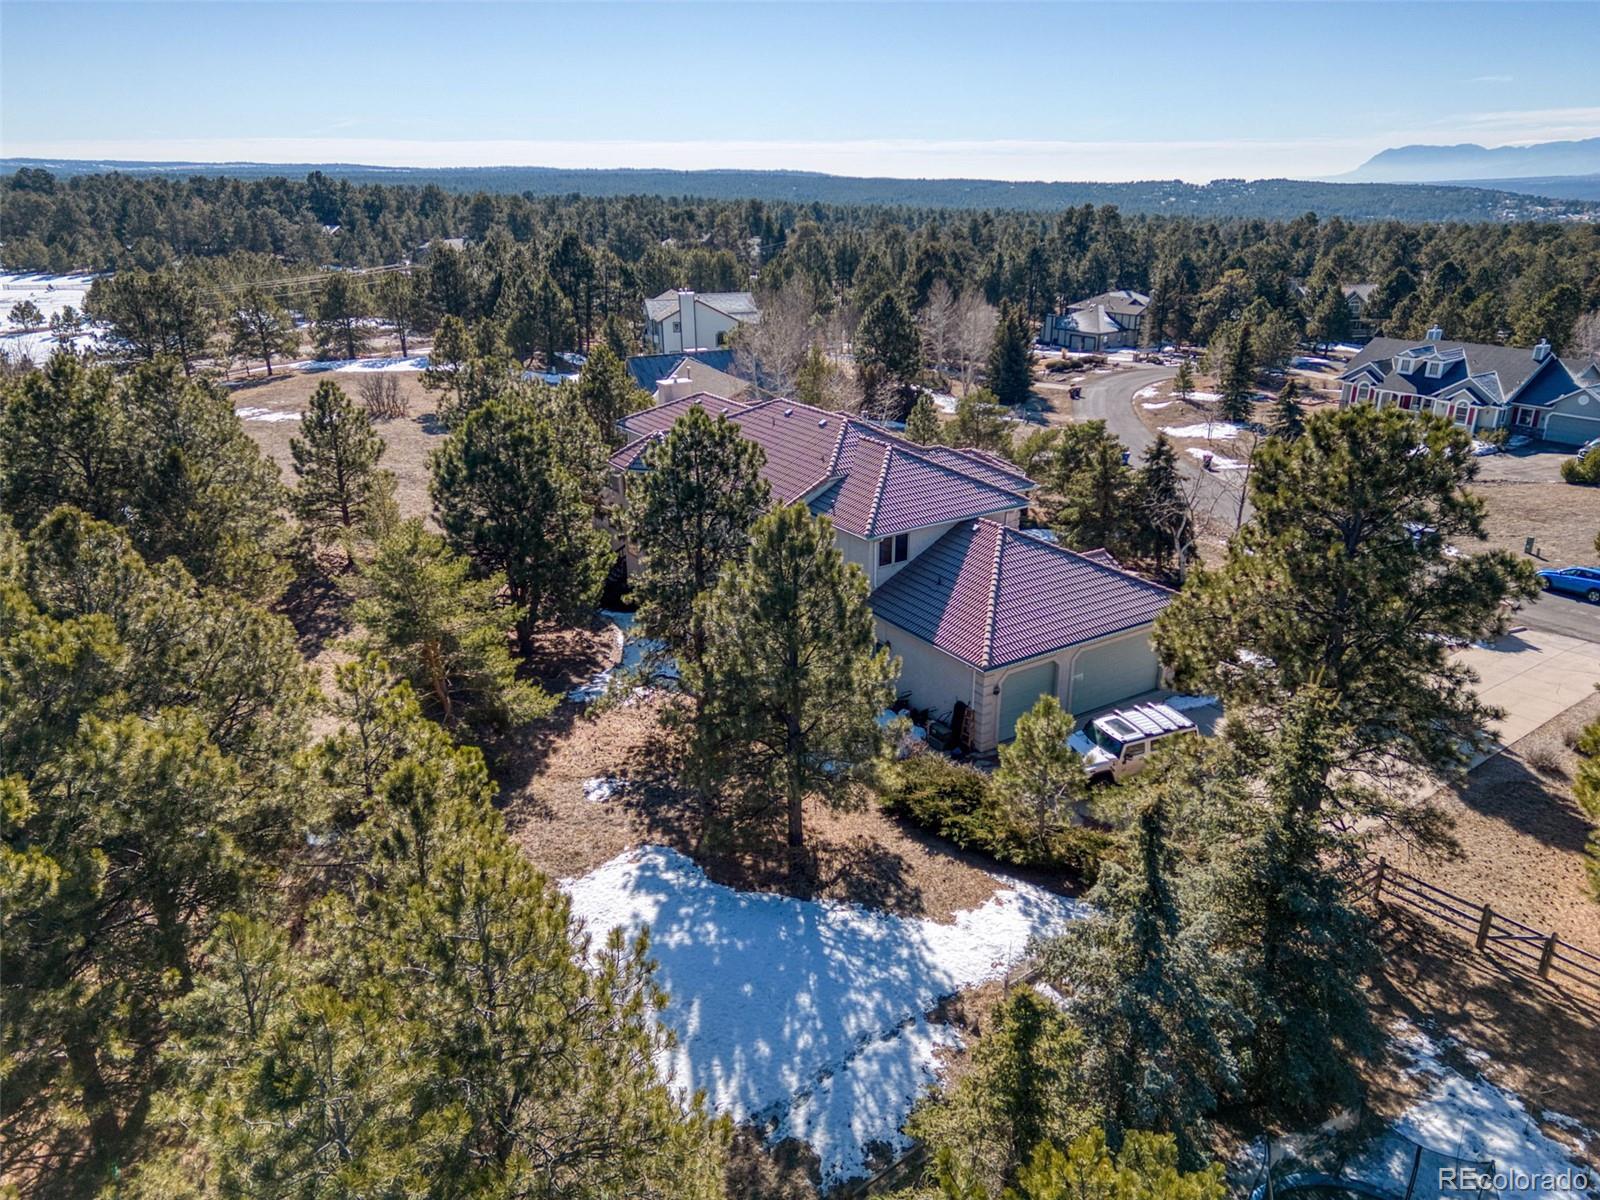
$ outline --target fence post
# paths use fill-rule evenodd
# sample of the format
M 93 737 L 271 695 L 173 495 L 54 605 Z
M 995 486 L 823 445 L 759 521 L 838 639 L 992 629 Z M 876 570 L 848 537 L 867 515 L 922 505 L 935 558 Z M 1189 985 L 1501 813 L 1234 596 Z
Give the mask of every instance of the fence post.
M 1481 952 L 1485 951 L 1488 938 L 1494 914 L 1488 904 L 1484 904 L 1476 938 L 1476 949 Z
M 1549 978 L 1550 967 L 1554 957 L 1558 942 L 1557 934 L 1553 932 L 1547 937 L 1541 956 L 1538 969 L 1539 978 L 1545 979 Z
M 1373 896 L 1374 904 L 1381 905 L 1381 894 L 1386 872 L 1386 858 L 1380 856 L 1376 869 Z

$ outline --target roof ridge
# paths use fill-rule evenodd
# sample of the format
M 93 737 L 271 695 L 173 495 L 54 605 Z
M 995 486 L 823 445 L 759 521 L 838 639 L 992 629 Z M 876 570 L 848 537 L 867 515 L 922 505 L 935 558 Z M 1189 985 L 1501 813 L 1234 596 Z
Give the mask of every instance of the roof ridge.
M 1005 543 L 1004 531 L 1007 527 L 999 523 L 980 517 L 977 523 L 992 525 L 997 530 L 989 591 L 987 599 L 981 660 L 985 669 L 992 665 L 995 629 L 1002 570 L 1002 559 Z
M 885 442 L 880 442 L 883 448 L 879 470 L 872 494 L 872 500 L 865 526 L 866 536 L 873 537 L 877 516 L 882 502 L 890 466 L 894 456 L 894 447 Z M 874 441 L 878 439 L 862 439 Z

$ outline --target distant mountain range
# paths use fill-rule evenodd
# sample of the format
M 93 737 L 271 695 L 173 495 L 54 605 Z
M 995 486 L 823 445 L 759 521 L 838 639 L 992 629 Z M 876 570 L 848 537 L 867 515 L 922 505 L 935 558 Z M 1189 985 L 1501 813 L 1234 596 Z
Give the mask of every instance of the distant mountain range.
M 1015 182 L 975 179 L 911 179 L 838 176 L 799 171 L 564 169 L 533 167 L 397 168 L 347 164 L 289 164 L 52 160 L 0 158 L 0 173 L 33 166 L 67 177 L 115 171 L 141 175 L 232 177 L 246 179 L 305 176 L 314 171 L 360 184 L 435 185 L 454 192 L 482 191 L 543 196 L 574 194 L 594 196 L 649 195 L 720 200 L 755 199 L 774 202 L 904 206 L 913 208 L 1000 209 L 1047 212 L 1081 204 L 1114 205 L 1129 213 L 1217 218 L 1240 216 L 1288 220 L 1309 212 L 1352 220 L 1453 221 L 1504 221 L 1554 219 L 1600 220 L 1600 204 L 1581 198 L 1545 198 L 1520 189 L 1358 182 L 1223 179 L 1200 185 L 1175 180 L 1120 183 L 1070 182 Z
M 1489 181 L 1492 186 L 1502 181 L 1537 182 L 1541 177 L 1600 176 L 1600 136 L 1588 139 L 1491 148 L 1475 144 L 1439 145 L 1412 145 L 1384 150 L 1348 174 L 1338 177 L 1339 181 L 1428 183 Z

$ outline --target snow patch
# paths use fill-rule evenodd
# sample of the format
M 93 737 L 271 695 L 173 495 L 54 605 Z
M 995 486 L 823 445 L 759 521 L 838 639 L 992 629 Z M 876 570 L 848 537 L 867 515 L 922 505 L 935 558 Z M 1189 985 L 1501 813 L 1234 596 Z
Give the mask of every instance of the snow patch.
M 1170 401 L 1158 402 L 1146 402 L 1141 406 L 1147 410 L 1158 411 L 1170 406 L 1174 401 Z
M 1140 399 L 1146 399 L 1154 397 L 1159 394 L 1159 385 L 1151 385 L 1139 390 L 1135 394 L 1135 398 Z
M 584 800 L 595 803 L 603 802 L 613 797 L 621 789 L 620 781 L 610 777 L 596 777 L 583 781 Z
M 713 1109 L 770 1126 L 772 1137 L 801 1136 L 819 1153 L 825 1185 L 862 1173 L 869 1143 L 907 1144 L 899 1131 L 918 1093 L 937 1076 L 937 1050 L 957 1043 L 955 1031 L 930 1024 L 922 1014 L 964 987 L 999 977 L 1024 956 L 1030 941 L 1088 913 L 1088 907 L 1010 878 L 979 908 L 958 913 L 950 924 L 893 915 L 854 905 L 735 890 L 709 881 L 694 862 L 670 848 L 647 846 L 621 855 L 582 877 L 561 882 L 576 916 L 596 940 L 614 926 L 632 934 L 648 924 L 660 983 L 671 999 L 661 1016 L 678 1043 L 662 1053 L 660 1065 L 683 1095 L 704 1087 Z
M 1163 427 L 1161 431 L 1171 437 L 1180 438 L 1218 440 L 1230 440 L 1236 438 L 1242 432 L 1241 427 L 1234 423 L 1223 421 L 1215 421 L 1198 424 L 1174 427 Z
M 428 355 L 406 357 L 382 357 L 335 360 L 304 360 L 287 364 L 288 368 L 308 373 L 364 373 L 426 370 L 429 365 Z
M 1203 463 L 1209 458 L 1210 468 L 1215 471 L 1238 470 L 1245 470 L 1246 464 L 1222 455 L 1197 447 L 1189 447 L 1187 453 Z
M 1207 391 L 1191 391 L 1184 399 L 1194 403 L 1205 404 L 1214 403 L 1222 399 L 1221 394 Z
M 237 415 L 241 420 L 268 423 L 274 423 L 301 420 L 302 414 L 298 412 L 284 411 L 276 411 L 264 408 L 247 406 L 235 410 Z
M 660 641 L 634 637 L 632 633 L 635 617 L 632 613 L 605 610 L 600 610 L 600 614 L 613 624 L 616 639 L 620 642 L 621 661 L 615 667 L 607 668 L 592 675 L 589 680 L 567 692 L 567 700 L 587 704 L 598 700 L 606 694 L 617 671 L 626 674 L 639 668 L 647 655 L 662 649 Z M 675 663 L 669 660 L 659 666 L 659 673 L 668 678 L 678 678 L 678 670 Z M 643 694 L 649 689 L 641 688 L 636 690 L 635 696 Z
M 1496 1175 L 1536 1179 L 1533 1187 L 1508 1187 L 1500 1191 L 1501 1197 L 1534 1196 L 1571 1200 L 1585 1200 L 1585 1193 L 1576 1190 L 1537 1186 L 1537 1176 L 1581 1175 L 1584 1169 L 1565 1148 L 1542 1132 L 1520 1099 L 1484 1079 L 1470 1081 L 1444 1063 L 1440 1046 L 1420 1030 L 1401 1021 L 1395 1037 L 1408 1062 L 1407 1074 L 1429 1080 L 1431 1087 L 1402 1113 L 1393 1126 L 1398 1133 L 1434 1150 L 1467 1158 L 1493 1159 Z M 1376 1183 L 1393 1182 L 1378 1158 L 1365 1155 L 1349 1167 L 1351 1175 Z

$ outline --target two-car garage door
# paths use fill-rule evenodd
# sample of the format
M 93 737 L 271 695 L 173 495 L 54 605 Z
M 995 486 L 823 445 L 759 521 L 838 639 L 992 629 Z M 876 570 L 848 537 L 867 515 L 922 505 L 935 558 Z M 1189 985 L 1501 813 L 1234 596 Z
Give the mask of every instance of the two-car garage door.
M 1147 637 L 1135 636 L 1088 647 L 1072 658 L 1070 685 L 1063 699 L 1075 714 L 1082 714 L 1158 687 L 1161 669 Z M 1016 722 L 1044 694 L 1063 695 L 1058 689 L 1057 661 L 1050 660 L 1008 674 L 1002 681 L 997 736 L 1000 743 L 1014 738 Z

